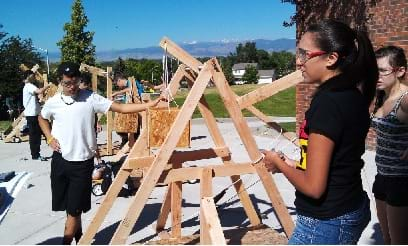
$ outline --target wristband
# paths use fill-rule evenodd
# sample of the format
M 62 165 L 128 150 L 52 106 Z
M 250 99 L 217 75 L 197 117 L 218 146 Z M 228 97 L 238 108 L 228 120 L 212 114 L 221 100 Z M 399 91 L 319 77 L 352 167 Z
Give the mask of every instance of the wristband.
M 46 139 L 48 140 L 46 141 L 49 146 L 50 144 L 54 139 L 54 138 L 52 135 L 51 137 Z

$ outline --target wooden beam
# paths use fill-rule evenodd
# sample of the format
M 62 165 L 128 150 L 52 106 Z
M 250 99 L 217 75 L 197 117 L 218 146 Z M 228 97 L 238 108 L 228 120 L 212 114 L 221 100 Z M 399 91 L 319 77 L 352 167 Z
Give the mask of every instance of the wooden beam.
M 162 146 L 159 150 L 153 163 L 152 164 L 135 196 L 132 199 L 131 204 L 125 217 L 119 225 L 111 241 L 112 244 L 125 244 L 130 232 L 132 229 L 156 183 L 169 160 L 173 151 L 176 146 L 177 142 L 181 135 L 184 128 L 191 118 L 200 98 L 204 91 L 212 75 L 213 68 L 212 65 L 212 61 L 205 64 L 187 98 L 183 105 L 179 114 L 175 120 L 171 129 Z
M 260 164 L 254 165 L 266 191 L 269 198 L 270 198 L 272 205 L 279 220 L 288 238 L 292 235 L 294 227 L 293 221 L 283 200 L 275 183 L 271 175 L 267 170 L 262 161 Z
M 171 187 L 173 183 L 170 183 L 168 186 L 164 197 L 165 197 L 160 210 L 159 216 L 157 220 L 156 227 L 156 232 L 159 233 L 159 232 L 164 230 L 169 213 L 170 215 L 171 207 L 171 192 L 172 188 Z
M 241 109 L 247 108 L 247 107 L 263 100 L 279 92 L 287 89 L 294 86 L 299 83 L 303 81 L 302 72 L 299 70 L 296 71 L 277 80 L 267 85 L 261 87 L 243 96 L 238 99 L 238 103 Z
M 171 205 L 172 223 L 171 234 L 172 238 L 181 238 L 181 230 L 182 208 L 182 182 L 178 181 L 175 182 L 171 184 Z M 173 163 L 173 170 L 181 170 L 181 163 Z
M 96 73 L 92 73 L 92 79 L 91 77 L 92 84 L 92 88 L 93 92 L 97 93 L 97 84 L 98 80 L 97 75 Z
M 99 76 L 104 77 L 110 74 L 110 73 L 100 68 L 88 65 L 84 63 L 81 63 L 80 67 L 80 71 L 84 72 L 88 72 L 94 74 L 94 73 L 98 75 Z
M 167 52 L 181 61 L 187 66 L 194 70 L 197 74 L 199 71 L 199 67 L 201 67 L 202 63 L 197 60 L 196 59 L 191 57 L 187 52 L 182 49 L 176 44 L 166 37 L 164 37 L 160 42 L 160 47 L 161 47 Z
M 244 163 L 238 164 L 233 165 L 206 165 L 202 167 L 187 167 L 180 169 L 171 169 L 163 180 L 163 183 L 167 184 L 178 181 L 185 181 L 197 179 L 200 179 L 201 175 L 203 169 L 207 168 L 212 170 L 214 177 L 230 177 L 228 176 L 247 174 L 256 173 L 256 169 L 254 167 L 252 163 Z
M 240 108 L 236 100 L 235 99 L 235 95 L 225 78 L 224 74 L 221 72 L 215 72 L 213 75 L 213 80 L 216 86 L 220 93 L 220 95 L 228 112 L 237 131 L 244 145 L 248 152 L 249 156 L 253 162 L 261 158 L 261 154 L 258 147 L 256 142 L 252 135 L 251 131 L 244 118 Z M 216 66 L 220 67 L 216 60 Z
M 189 161 L 195 161 L 205 159 L 209 159 L 219 157 L 224 157 L 229 156 L 230 153 L 228 147 L 222 147 L 218 148 L 213 148 L 196 150 L 186 151 L 174 151 L 168 163 L 174 163 L 178 162 L 181 163 Z M 123 164 L 122 168 L 131 169 L 142 168 L 149 167 L 153 161 L 155 157 L 153 156 L 144 156 L 140 157 L 132 157 L 127 159 L 127 162 Z
M 224 235 L 216 208 L 214 201 L 212 197 L 205 197 L 201 199 L 200 206 L 200 244 L 207 245 L 226 245 L 226 243 Z
M 200 201 L 205 197 L 211 197 L 213 196 L 212 191 L 212 178 L 213 176 L 212 169 L 204 167 L 201 169 L 200 176 Z M 206 244 L 211 241 L 209 235 L 208 228 L 206 227 L 207 225 L 205 221 L 205 218 L 201 202 L 200 203 L 200 242 Z
M 113 122 L 112 111 L 108 111 L 106 114 L 107 118 L 107 151 L 108 155 L 112 155 L 112 140 Z M 106 79 L 107 85 L 107 98 L 111 98 L 112 94 L 112 81 L 110 77 L 111 76 L 106 76 L 107 80 Z M 110 74 L 112 71 L 112 67 L 107 67 L 107 74 Z
M 20 137 L 20 131 L 24 124 L 23 118 L 20 118 L 20 119 L 16 125 L 8 135 L 4 138 L 4 142 L 11 142 L 13 141 L 13 137 Z
M 126 181 L 130 174 L 130 170 L 124 169 L 120 169 L 115 178 L 113 182 L 107 192 L 101 204 L 96 213 L 85 232 L 81 238 L 78 244 L 83 245 L 88 245 L 92 243 L 92 240 L 113 204 L 119 193 Z

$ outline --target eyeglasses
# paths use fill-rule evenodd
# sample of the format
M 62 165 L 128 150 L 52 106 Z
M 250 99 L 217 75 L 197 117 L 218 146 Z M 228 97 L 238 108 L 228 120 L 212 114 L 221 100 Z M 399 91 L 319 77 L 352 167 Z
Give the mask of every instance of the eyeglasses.
M 299 59 L 300 63 L 300 65 L 304 65 L 307 61 L 315 57 L 317 57 L 328 53 L 324 51 L 311 51 L 300 48 L 297 48 L 296 53 L 296 58 Z
M 68 87 L 77 86 L 81 81 L 80 79 L 74 78 L 76 79 L 68 80 L 64 80 L 66 81 L 62 80 L 61 82 L 63 86 Z
M 398 68 L 384 69 L 379 68 L 379 76 L 380 76 L 384 77 L 389 75 L 393 73 L 398 71 Z

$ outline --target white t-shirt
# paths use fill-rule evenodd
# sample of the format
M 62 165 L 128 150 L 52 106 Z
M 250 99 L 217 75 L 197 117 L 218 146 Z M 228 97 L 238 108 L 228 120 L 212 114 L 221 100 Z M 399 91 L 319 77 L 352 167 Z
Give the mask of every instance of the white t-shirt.
M 24 115 L 27 116 L 38 116 L 40 112 L 40 106 L 38 98 L 35 92 L 38 88 L 34 85 L 31 83 L 25 83 L 25 85 L 23 89 L 23 105 L 25 109 L 24 111 Z
M 95 113 L 106 113 L 113 102 L 103 97 L 88 90 L 80 90 L 76 99 L 75 100 L 69 96 L 65 96 L 61 93 L 58 93 L 46 101 L 41 111 L 41 115 L 44 119 L 53 120 L 53 123 L 51 133 L 54 138 L 58 140 L 63 158 L 69 161 L 82 161 L 87 160 L 93 157 L 97 148 L 96 137 L 94 126 L 95 118 Z

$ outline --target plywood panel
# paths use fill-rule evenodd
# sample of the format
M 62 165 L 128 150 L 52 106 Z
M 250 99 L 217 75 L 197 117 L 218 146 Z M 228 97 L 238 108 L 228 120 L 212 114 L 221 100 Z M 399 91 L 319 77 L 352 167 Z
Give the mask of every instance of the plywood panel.
M 148 114 L 149 147 L 160 147 L 163 143 L 172 125 L 180 110 L 177 108 L 164 108 L 162 109 L 149 109 Z M 191 120 L 184 130 L 180 139 L 176 147 L 190 147 L 190 140 Z
M 135 133 L 137 132 L 138 124 L 138 113 L 132 113 L 128 114 L 120 113 L 116 112 L 114 118 L 114 131 L 118 132 L 131 133 Z

